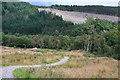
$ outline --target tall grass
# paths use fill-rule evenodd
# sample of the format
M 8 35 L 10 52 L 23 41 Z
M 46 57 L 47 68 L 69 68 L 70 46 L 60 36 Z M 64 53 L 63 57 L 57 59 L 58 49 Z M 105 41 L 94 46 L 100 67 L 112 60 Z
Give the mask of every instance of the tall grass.
M 7 55 L 2 55 L 2 65 L 1 63 L 2 66 L 17 65 L 26 65 L 41 64 L 46 64 L 53 63 L 58 61 L 62 58 L 64 58 L 60 55 L 48 54 L 31 54 L 33 55 L 29 54 L 11 54 Z

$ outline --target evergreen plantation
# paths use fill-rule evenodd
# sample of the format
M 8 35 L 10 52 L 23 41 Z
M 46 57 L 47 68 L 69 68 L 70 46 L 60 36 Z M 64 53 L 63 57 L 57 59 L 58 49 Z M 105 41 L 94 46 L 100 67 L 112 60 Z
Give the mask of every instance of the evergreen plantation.
M 62 20 L 62 17 L 55 16 L 54 14 L 48 13 L 44 11 L 43 11 L 39 13 L 37 7 L 33 7 L 33 6 L 27 3 L 3 3 L 3 32 L 8 33 L 15 34 L 13 33 L 28 34 L 50 34 L 52 35 L 57 34 L 53 32 L 56 30 L 58 30 L 58 32 L 65 33 L 61 31 L 64 29 L 65 31 L 67 27 L 73 25 L 71 22 L 66 22 Z
M 62 17 L 56 16 L 56 15 L 49 12 L 41 11 L 39 14 L 37 7 L 33 6 L 28 3 L 22 3 L 24 2 L 19 3 L 15 3 L 11 2 L 7 3 L 5 2 L 3 3 L 2 4 L 2 25 L 3 33 L 1 33 L 2 37 L 2 45 L 7 46 L 13 47 L 30 48 L 36 47 L 41 48 L 59 49 L 72 50 L 77 50 L 81 49 L 90 52 L 91 54 L 95 54 L 99 56 L 106 56 L 115 58 L 120 59 L 118 40 L 118 36 L 119 32 L 118 29 L 118 24 L 120 23 L 114 23 L 109 21 L 97 19 L 88 18 L 86 22 L 87 23 L 79 24 L 73 24 L 72 22 L 68 22 L 63 20 Z M 114 15 L 118 15 L 116 14 L 112 13 L 110 14 Z

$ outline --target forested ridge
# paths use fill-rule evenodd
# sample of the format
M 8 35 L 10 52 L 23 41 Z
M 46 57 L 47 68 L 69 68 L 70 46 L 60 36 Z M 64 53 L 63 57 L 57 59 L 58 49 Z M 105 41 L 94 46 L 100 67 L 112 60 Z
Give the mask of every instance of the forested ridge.
M 98 5 L 87 5 L 83 6 L 71 5 L 72 6 L 66 5 L 52 5 L 51 8 L 62 10 L 68 11 L 72 11 L 83 12 L 91 13 L 100 14 L 109 15 L 116 16 L 120 16 L 117 14 L 120 14 L 118 10 L 120 10 L 120 7 L 114 7 L 108 6 L 104 6 L 100 5 L 102 6 Z
M 28 3 L 15 3 L 11 2 L 13 3 L 1 3 L 3 4 L 2 11 L 3 16 L 1 17 L 3 18 L 2 23 L 3 33 L 1 33 L 2 37 L 2 45 L 7 46 L 15 47 L 30 48 L 36 47 L 41 48 L 59 49 L 72 50 L 80 50 L 78 49 L 84 50 L 97 55 L 100 56 L 104 56 L 113 57 L 119 59 L 120 54 L 119 54 L 118 35 L 118 24 L 117 22 L 115 23 L 109 21 L 97 19 L 88 18 L 86 22 L 87 23 L 79 24 L 73 24 L 72 22 L 68 22 L 63 20 L 62 17 L 56 16 L 56 15 L 49 12 L 41 11 L 39 14 L 37 7 L 35 6 L 33 6 Z
M 2 15 L 3 21 L 2 19 L 3 27 L 3 31 L 4 33 L 8 33 L 15 34 L 13 33 L 29 34 L 51 34 L 52 35 L 57 34 L 53 32 L 57 31 L 55 32 L 60 32 L 61 34 L 65 32 L 62 31 L 67 29 L 65 28 L 74 24 L 70 22 L 63 21 L 62 17 L 59 17 L 51 13 L 46 13 L 48 12 L 43 11 L 39 13 L 37 7 L 33 7 L 33 6 L 27 3 L 3 3 L 3 12 L 2 10 L 3 16 Z

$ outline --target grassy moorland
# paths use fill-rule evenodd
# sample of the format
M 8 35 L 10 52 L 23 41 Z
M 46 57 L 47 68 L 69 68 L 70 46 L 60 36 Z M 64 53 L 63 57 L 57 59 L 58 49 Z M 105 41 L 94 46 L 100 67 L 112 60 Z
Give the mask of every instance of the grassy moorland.
M 89 78 L 117 78 L 118 76 L 118 60 L 112 59 L 114 58 L 101 57 L 97 57 L 87 52 L 79 50 L 68 51 L 64 50 L 63 52 L 63 50 L 45 49 L 34 49 L 36 50 L 31 49 L 24 49 L 25 50 L 23 51 L 27 53 L 23 53 L 22 52 L 23 49 L 13 48 L 7 47 L 8 48 L 3 48 L 2 59 L 3 57 L 3 66 L 8 65 L 18 65 L 33 64 L 53 63 L 59 61 L 62 57 L 63 56 L 68 56 L 70 59 L 65 63 L 63 65 L 51 67 L 47 67 L 31 68 L 26 68 L 16 69 L 13 73 L 14 77 L 19 78 L 69 78 Z M 19 53 L 15 54 L 16 52 L 17 51 L 19 52 L 21 49 L 21 53 Z M 30 54 L 29 51 L 34 52 Z M 16 62 L 12 62 L 13 59 Z M 15 55 L 13 56 L 12 56 L 13 54 Z M 27 52 L 25 51 L 27 50 Z
M 91 55 L 90 53 L 80 50 L 74 50 L 70 51 L 64 50 L 46 49 L 39 49 L 41 48 L 36 49 L 32 48 L 26 49 L 20 48 L 2 47 L 2 54 L 1 52 L 2 58 L 2 66 L 19 65 L 29 65 L 44 64 L 48 64 L 56 62 L 60 60 L 64 56 L 68 56 L 69 58 L 68 62 L 64 63 L 63 65 L 51 67 L 47 67 L 31 68 L 24 68 L 16 69 L 13 73 L 14 77 L 19 78 L 69 78 L 67 77 L 72 78 L 117 78 L 118 76 L 118 60 L 112 59 L 114 58 L 102 57 L 96 57 L 95 55 Z
M 2 66 L 18 65 L 32 65 L 37 64 L 35 65 L 40 64 L 46 64 L 56 62 L 58 61 L 62 58 L 64 57 L 60 55 L 57 55 L 57 51 L 56 50 L 52 50 L 52 51 L 48 49 L 44 50 L 46 49 L 40 49 L 36 50 L 30 49 L 19 49 L 21 48 L 17 49 L 17 48 L 4 47 L 2 50 Z

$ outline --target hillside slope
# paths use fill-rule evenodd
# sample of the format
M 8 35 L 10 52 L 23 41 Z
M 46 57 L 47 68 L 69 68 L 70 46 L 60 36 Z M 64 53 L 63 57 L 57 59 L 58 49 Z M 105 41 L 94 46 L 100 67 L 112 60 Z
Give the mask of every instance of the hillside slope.
M 37 7 L 33 6 L 28 3 L 21 2 L 21 3 L 10 2 L 6 3 L 4 3 L 6 2 L 2 3 L 2 24 L 3 32 L 6 33 L 10 33 L 15 34 L 13 33 L 28 34 L 49 34 L 53 35 L 56 30 L 61 33 L 62 33 L 63 29 L 60 28 L 62 27 L 65 29 L 63 30 L 68 30 L 64 28 L 73 25 L 73 23 L 64 21 L 61 17 L 54 15 L 50 13 L 44 12 L 46 11 L 38 12 L 38 11 Z
M 89 13 L 80 12 L 70 11 L 64 11 L 50 8 L 41 8 L 37 9 L 40 11 L 44 10 L 50 12 L 51 12 L 57 15 L 62 16 L 63 20 L 68 21 L 70 21 L 74 23 L 80 24 L 85 22 L 87 17 L 100 18 L 98 19 L 106 20 L 114 22 L 117 22 L 118 21 L 118 17 L 114 16 L 104 15 Z
M 87 5 L 83 6 L 75 5 L 52 5 L 51 8 L 65 11 L 70 11 L 83 12 L 92 13 L 99 14 L 108 15 L 115 16 L 119 16 L 120 12 L 119 11 L 120 7 L 116 6 L 113 7 L 111 6 L 96 5 Z

